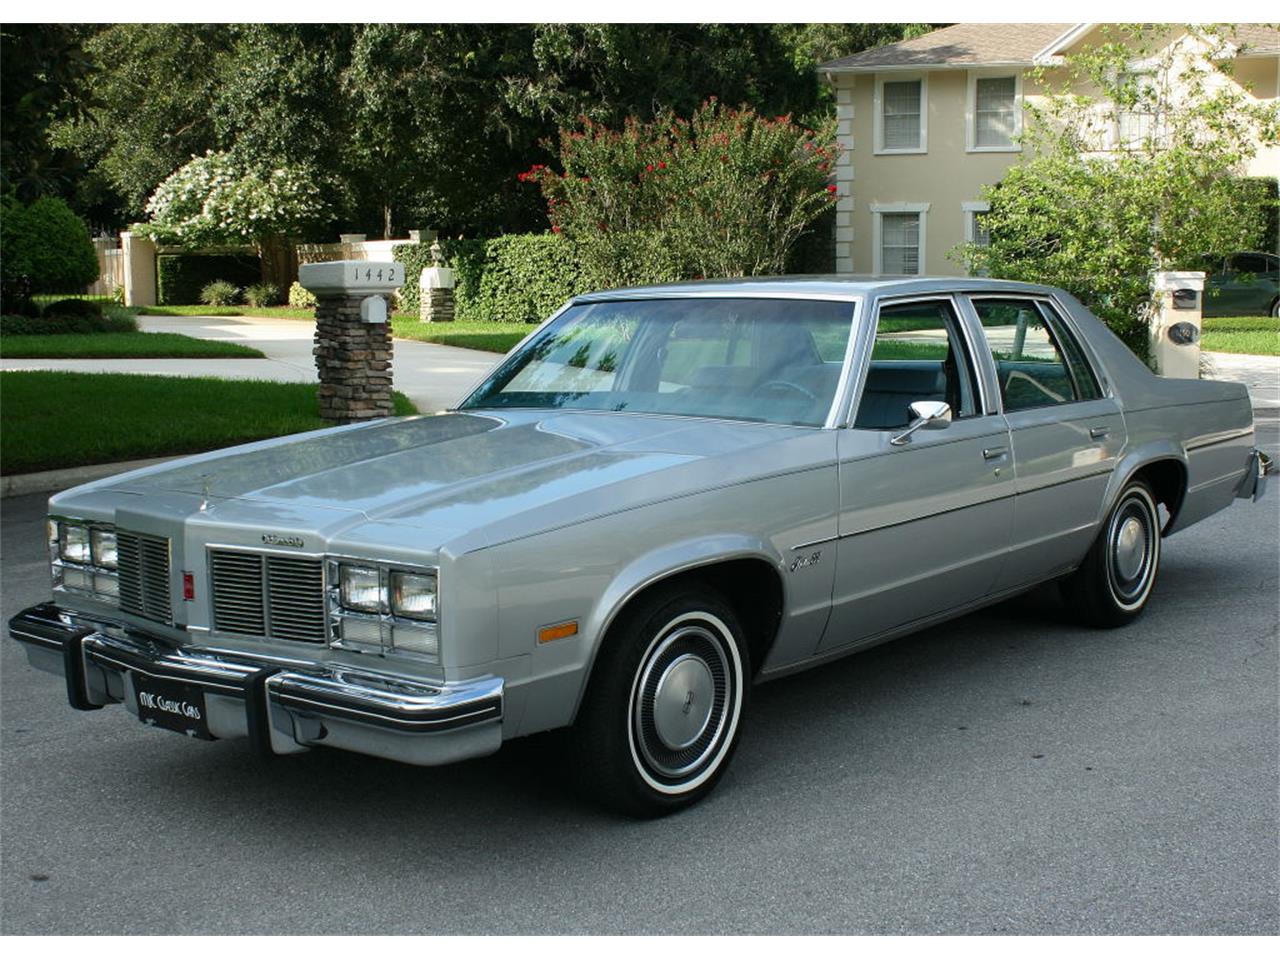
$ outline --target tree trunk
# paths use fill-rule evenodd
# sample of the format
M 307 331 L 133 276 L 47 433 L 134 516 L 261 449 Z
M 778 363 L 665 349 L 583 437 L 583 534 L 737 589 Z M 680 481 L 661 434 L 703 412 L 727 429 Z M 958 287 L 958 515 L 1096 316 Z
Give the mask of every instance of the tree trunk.
M 285 236 L 277 234 L 262 238 L 258 244 L 263 282 L 275 284 L 284 296 L 297 276 L 296 250 L 291 240 Z

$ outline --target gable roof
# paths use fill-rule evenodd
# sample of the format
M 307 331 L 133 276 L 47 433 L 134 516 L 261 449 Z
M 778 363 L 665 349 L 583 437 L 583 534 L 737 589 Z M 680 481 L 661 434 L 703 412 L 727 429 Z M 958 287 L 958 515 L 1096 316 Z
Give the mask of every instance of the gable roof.
M 916 38 L 873 48 L 819 65 L 818 71 L 829 73 L 852 73 L 886 71 L 898 69 L 957 69 L 978 66 L 1020 65 L 1027 66 L 1050 61 L 1098 25 L 1094 23 L 961 23 L 934 31 Z M 1271 56 L 1280 53 L 1280 29 L 1273 25 L 1258 23 L 1225 24 L 1225 38 L 1245 56 Z
M 1037 56 L 1056 48 L 1064 37 L 1082 25 L 1071 23 L 960 23 L 915 38 L 873 48 L 823 64 L 818 69 L 824 72 L 835 73 L 917 68 L 944 69 L 986 65 L 1033 64 Z

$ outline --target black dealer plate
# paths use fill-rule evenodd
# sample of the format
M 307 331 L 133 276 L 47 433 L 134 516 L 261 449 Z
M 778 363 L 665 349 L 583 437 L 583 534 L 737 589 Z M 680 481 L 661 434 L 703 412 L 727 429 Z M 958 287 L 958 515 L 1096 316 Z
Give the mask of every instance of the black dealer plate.
M 209 731 L 204 694 L 199 688 L 176 681 L 134 673 L 132 677 L 139 717 L 143 722 L 198 738 L 210 740 L 214 739 Z

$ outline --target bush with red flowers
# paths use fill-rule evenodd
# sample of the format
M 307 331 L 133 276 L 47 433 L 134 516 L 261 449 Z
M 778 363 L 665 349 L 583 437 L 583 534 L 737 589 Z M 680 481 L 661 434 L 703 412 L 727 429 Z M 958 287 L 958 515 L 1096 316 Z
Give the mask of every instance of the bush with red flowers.
M 795 245 L 837 199 L 830 177 L 837 152 L 833 124 L 814 131 L 793 122 L 790 116 L 766 119 L 748 108 L 732 110 L 711 99 L 688 119 L 666 113 L 647 123 L 630 118 L 619 131 L 584 120 L 578 128 L 561 130 L 559 148 L 560 172 L 538 164 L 518 176 L 519 181 L 538 184 L 547 202 L 552 229 L 574 243 L 585 282 L 601 287 L 702 277 L 784 274 Z

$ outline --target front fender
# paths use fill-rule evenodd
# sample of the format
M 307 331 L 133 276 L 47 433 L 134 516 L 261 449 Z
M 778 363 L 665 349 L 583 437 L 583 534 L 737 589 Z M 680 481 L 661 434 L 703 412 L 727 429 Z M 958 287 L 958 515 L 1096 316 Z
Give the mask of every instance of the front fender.
M 718 534 L 695 537 L 665 544 L 632 557 L 610 575 L 579 616 L 577 636 L 535 647 L 532 674 L 528 681 L 537 688 L 537 696 L 531 696 L 517 736 L 572 724 L 606 635 L 625 606 L 643 590 L 666 579 L 721 562 L 744 559 L 762 560 L 778 571 L 783 583 L 784 610 L 787 600 L 782 556 L 771 542 L 748 534 Z

